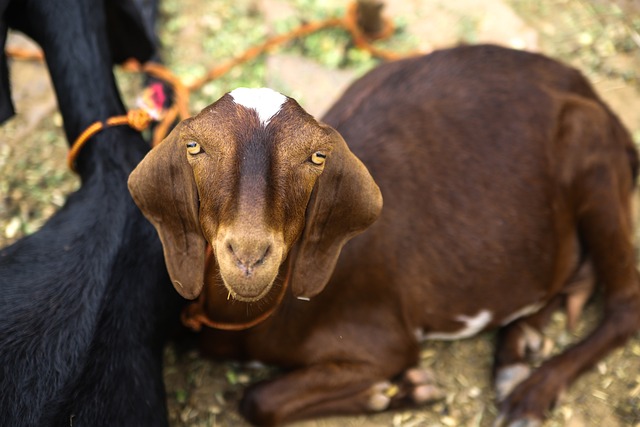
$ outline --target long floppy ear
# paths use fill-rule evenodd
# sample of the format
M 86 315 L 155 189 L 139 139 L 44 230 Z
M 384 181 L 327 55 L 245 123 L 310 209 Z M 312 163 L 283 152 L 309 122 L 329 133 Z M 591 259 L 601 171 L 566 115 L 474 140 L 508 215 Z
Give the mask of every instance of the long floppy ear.
M 128 182 L 130 192 L 135 202 L 149 221 L 154 225 L 161 239 L 167 268 L 173 284 L 180 295 L 188 299 L 195 299 L 200 293 L 203 286 L 206 242 L 200 228 L 198 212 L 199 206 L 197 189 L 192 170 L 187 160 L 185 149 L 179 138 L 183 123 L 179 123 L 174 129 L 157 147 L 150 151 L 130 175 Z
M 331 277 L 341 250 L 346 242 L 373 224 L 378 217 L 382 208 L 382 195 L 377 185 L 362 162 L 352 153 L 339 133 L 324 124 L 334 141 L 335 146 L 325 165 L 325 169 L 317 182 L 307 208 L 306 224 L 297 249 L 291 279 L 292 290 L 295 296 L 310 298 L 321 292 Z

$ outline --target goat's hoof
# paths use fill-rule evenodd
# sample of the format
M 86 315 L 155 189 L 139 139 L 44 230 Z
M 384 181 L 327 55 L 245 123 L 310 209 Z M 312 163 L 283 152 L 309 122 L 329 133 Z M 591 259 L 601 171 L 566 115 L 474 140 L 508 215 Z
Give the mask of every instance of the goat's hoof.
M 416 404 L 424 404 L 437 401 L 443 399 L 446 395 L 440 388 L 435 385 L 435 377 L 432 372 L 432 371 L 420 368 L 413 368 L 406 371 L 404 375 L 404 382 L 410 390 L 410 399 Z
M 420 368 L 412 368 L 405 371 L 404 375 L 404 379 L 410 383 L 415 385 L 422 384 L 430 384 L 435 383 L 435 377 L 432 371 L 426 369 Z
M 546 337 L 539 331 L 523 323 L 522 327 L 523 331 L 523 335 L 522 337 L 527 359 L 531 362 L 540 362 L 548 358 L 553 350 L 554 344 L 552 340 Z
M 387 381 L 383 381 L 375 384 L 369 389 L 370 396 L 368 402 L 368 409 L 375 412 L 385 411 L 388 408 L 392 398 L 388 395 L 394 390 L 394 385 Z
M 499 403 L 500 409 L 500 415 L 494 426 L 503 427 L 540 427 L 546 415 L 556 404 L 560 395 L 565 388 L 566 381 L 561 372 L 550 369 L 548 364 L 530 372 L 528 377 L 522 381 Z
M 440 400 L 445 396 L 441 389 L 434 384 L 434 376 L 430 371 L 419 368 L 413 368 L 406 371 L 398 381 L 392 383 L 388 381 L 379 382 L 370 387 L 368 391 L 369 395 L 368 406 L 371 411 L 379 412 L 388 409 L 426 404 Z
M 445 397 L 445 393 L 441 389 L 434 385 L 428 385 L 426 384 L 415 387 L 411 395 L 413 402 L 417 404 L 425 404 L 441 400 Z
M 531 370 L 529 366 L 523 363 L 519 363 L 502 367 L 497 371 L 494 386 L 497 400 L 502 401 L 514 390 L 516 386 L 529 377 Z

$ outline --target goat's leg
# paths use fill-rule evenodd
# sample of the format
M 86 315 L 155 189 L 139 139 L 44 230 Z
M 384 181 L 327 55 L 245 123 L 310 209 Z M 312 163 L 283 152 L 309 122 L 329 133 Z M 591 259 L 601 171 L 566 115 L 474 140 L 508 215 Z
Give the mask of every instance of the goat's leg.
M 500 329 L 497 335 L 493 374 L 497 400 L 501 401 L 521 382 L 528 377 L 531 371 L 530 364 L 542 361 L 548 354 L 546 347 L 548 340 L 544 339 L 543 330 L 554 312 L 564 305 L 567 316 L 567 329 L 573 330 L 581 314 L 583 306 L 592 294 L 595 284 L 595 278 L 591 261 L 587 259 L 580 267 L 564 287 L 563 295 L 558 295 L 550 301 L 540 310 L 534 314 L 517 320 Z
M 579 231 L 584 238 L 587 250 L 591 257 L 598 281 L 603 285 L 604 315 L 600 324 L 583 340 L 568 350 L 548 360 L 517 386 L 501 404 L 501 420 L 508 424 L 516 421 L 521 425 L 535 425 L 544 418 L 544 413 L 555 404 L 558 396 L 578 375 L 592 366 L 614 348 L 623 344 L 640 326 L 640 281 L 635 265 L 628 200 L 620 199 L 630 193 L 630 188 L 621 185 L 626 176 L 617 176 L 616 167 L 592 167 L 574 187 L 579 198 L 578 211 Z
M 553 299 L 537 313 L 517 320 L 498 330 L 493 372 L 497 401 L 502 401 L 516 386 L 530 375 L 531 371 L 530 360 L 543 357 L 545 342 L 542 331 L 549 320 L 553 312 L 559 308 L 562 299 L 558 297 Z
M 334 414 L 347 414 L 367 412 L 377 412 L 392 408 L 429 402 L 441 398 L 440 390 L 430 383 L 431 377 L 427 372 L 416 368 L 405 371 L 397 381 L 388 381 L 377 367 L 363 363 L 324 363 L 293 371 L 277 379 L 256 384 L 247 390 L 241 402 L 240 411 L 251 422 L 257 425 L 274 425 L 295 420 Z

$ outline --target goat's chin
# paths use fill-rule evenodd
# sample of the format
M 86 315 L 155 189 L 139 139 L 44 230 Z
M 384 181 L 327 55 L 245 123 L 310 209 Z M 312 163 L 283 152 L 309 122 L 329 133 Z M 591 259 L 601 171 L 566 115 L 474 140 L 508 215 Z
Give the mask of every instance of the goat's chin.
M 258 301 L 267 295 L 271 289 L 276 277 L 277 273 L 269 280 L 253 280 L 242 278 L 225 278 L 225 274 L 221 271 L 223 282 L 231 297 L 236 300 L 244 302 L 254 302 Z
M 260 294 L 254 296 L 250 295 L 243 295 L 235 291 L 232 287 L 225 283 L 225 287 L 227 288 L 230 293 L 231 297 L 236 300 L 243 302 L 256 302 L 260 300 L 268 294 L 271 289 L 272 285 L 273 284 L 269 284 Z

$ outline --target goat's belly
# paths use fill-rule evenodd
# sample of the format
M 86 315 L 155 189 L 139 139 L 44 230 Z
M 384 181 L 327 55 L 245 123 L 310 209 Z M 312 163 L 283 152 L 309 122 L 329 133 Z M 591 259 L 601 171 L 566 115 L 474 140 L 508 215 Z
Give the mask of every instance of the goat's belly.
M 417 315 L 420 320 L 416 322 L 415 334 L 418 340 L 453 340 L 467 338 L 487 330 L 502 327 L 514 321 L 537 313 L 553 300 L 558 294 L 568 294 L 567 283 L 575 281 L 572 274 L 576 267 L 568 263 L 561 268 L 547 268 L 547 274 L 517 278 L 512 273 L 501 276 L 493 276 L 488 280 L 481 280 L 481 275 L 469 274 L 474 280 L 446 280 L 447 285 L 440 283 L 428 283 L 423 286 L 429 291 L 418 294 L 413 293 L 413 299 L 428 298 L 428 302 L 424 304 Z M 536 270 L 541 271 L 543 264 L 530 267 Z
M 534 314 L 544 306 L 546 302 L 535 302 L 516 309 L 514 312 L 507 316 L 496 317 L 496 314 L 489 309 L 481 309 L 475 315 L 459 314 L 448 321 L 428 330 L 421 328 L 415 328 L 415 336 L 418 341 L 435 340 L 457 340 L 471 337 L 487 329 L 497 326 L 503 326 L 519 318 Z
M 540 275 L 510 274 L 496 275 L 483 279 L 481 274 L 467 274 L 471 279 L 446 280 L 443 282 L 422 284 L 428 292 L 413 293 L 413 299 L 428 298 L 417 316 L 421 319 L 416 324 L 415 335 L 418 340 L 454 340 L 467 338 L 487 330 L 502 327 L 518 319 L 527 317 L 538 312 L 563 291 L 563 284 L 571 277 L 569 268 L 561 270 L 547 267 L 546 274 L 540 273 L 546 263 L 539 263 L 529 267 L 538 271 Z

